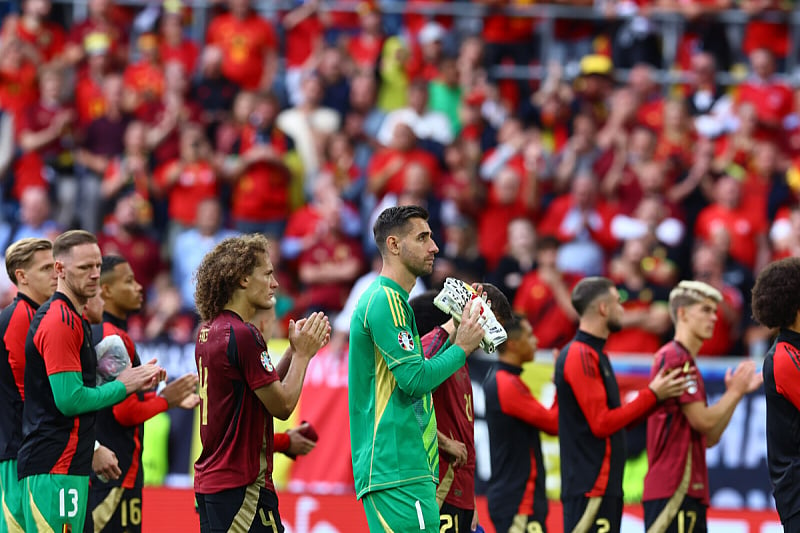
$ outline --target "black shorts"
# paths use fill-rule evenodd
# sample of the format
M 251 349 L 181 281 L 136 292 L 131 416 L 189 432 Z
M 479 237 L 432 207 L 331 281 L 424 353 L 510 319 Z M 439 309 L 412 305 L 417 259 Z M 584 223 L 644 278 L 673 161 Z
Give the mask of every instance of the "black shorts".
M 103 486 L 104 487 L 90 487 L 88 513 L 92 517 L 86 521 L 96 531 L 102 531 L 106 533 L 140 533 L 142 529 L 142 487 L 140 486 L 129 489 Z
M 513 516 L 504 516 L 498 517 L 492 516 L 492 521 L 495 527 L 497 533 L 513 533 L 517 532 L 524 533 L 547 533 L 546 520 L 546 516 L 542 517 L 538 516 L 518 514 Z
M 440 509 L 440 533 L 454 533 L 471 532 L 471 526 L 474 510 L 469 510 L 460 508 L 445 502 Z
M 695 498 L 684 497 L 679 507 L 671 512 L 666 508 L 670 499 L 662 499 L 643 501 L 645 529 L 649 530 L 655 524 L 662 512 L 668 513 L 663 520 L 667 520 L 663 529 L 653 530 L 663 533 L 707 533 L 707 508 Z
M 228 532 L 232 527 L 236 531 L 243 531 L 265 533 L 283 533 L 284 529 L 278 511 L 278 499 L 275 493 L 264 488 L 253 485 L 248 485 L 211 494 L 196 494 L 197 501 L 200 518 L 200 533 L 207 533 Z
M 619 533 L 621 526 L 623 503 L 622 497 L 614 497 L 604 496 L 599 501 L 599 506 L 596 499 L 583 497 L 577 498 L 569 498 L 563 500 L 564 531 L 573 531 L 583 518 L 587 527 L 583 532 L 606 533 Z

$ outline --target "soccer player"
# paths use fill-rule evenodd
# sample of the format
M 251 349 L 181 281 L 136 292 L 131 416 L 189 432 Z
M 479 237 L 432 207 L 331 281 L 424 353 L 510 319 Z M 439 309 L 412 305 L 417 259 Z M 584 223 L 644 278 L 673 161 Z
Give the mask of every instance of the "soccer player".
M 722 301 L 721 293 L 706 283 L 695 281 L 682 281 L 669 294 L 669 310 L 675 329 L 674 339 L 656 353 L 651 375 L 654 376 L 663 369 L 681 369 L 682 373 L 692 377 L 683 393 L 679 397 L 663 401 L 650 415 L 647 422 L 647 451 L 649 467 L 644 483 L 643 501 L 646 531 L 654 533 L 693 531 L 699 533 L 707 531 L 706 512 L 709 502 L 708 473 L 705 458 L 706 448 L 717 444 L 736 407 L 744 395 L 760 387 L 762 380 L 753 361 L 746 361 L 739 364 L 734 372 L 728 371 L 725 376 L 726 392 L 715 405 L 708 407 L 703 379 L 694 363 L 703 341 L 712 337 L 717 317 L 717 304 Z
M 438 530 L 440 521 L 436 495 L 439 456 L 436 432 L 436 423 L 431 392 L 466 363 L 466 356 L 479 346 L 484 331 L 478 322 L 480 305 L 466 305 L 453 344 L 445 341 L 440 353 L 428 360 L 424 358 L 413 312 L 408 302 L 408 295 L 418 276 L 430 275 L 438 248 L 432 238 L 426 209 L 416 206 L 389 207 L 381 212 L 373 226 L 374 240 L 383 259 L 381 274 L 361 296 L 351 319 L 349 355 L 349 406 L 351 445 L 356 493 L 364 506 L 370 531 L 397 531 Z
M 476 530 L 478 523 L 474 484 L 476 461 L 474 442 L 474 430 L 472 386 L 467 362 L 433 391 L 433 401 L 436 408 L 437 433 L 439 452 L 439 485 L 436 496 L 440 511 L 440 530 L 456 533 Z M 438 291 L 427 291 L 409 301 L 421 339 L 422 350 L 426 359 L 433 357 L 455 333 L 457 327 L 454 320 L 435 306 L 433 301 Z M 512 313 L 506 298 L 495 286 L 487 285 L 477 287 L 478 291 L 491 294 L 492 310 L 497 318 Z
M 558 403 L 546 409 L 533 395 L 521 378 L 523 364 L 533 360 L 537 346 L 537 341 L 527 317 L 513 317 L 505 320 L 499 319 L 506 330 L 508 339 L 498 347 L 498 362 L 483 384 L 486 398 L 486 416 L 490 436 L 491 472 L 487 493 L 491 520 L 498 532 L 532 531 L 545 532 L 548 507 L 545 482 L 546 476 L 541 449 L 540 430 L 555 436 L 558 431 Z
M 142 451 L 143 425 L 146 420 L 173 407 L 192 409 L 198 405 L 199 397 L 196 393 L 197 375 L 187 374 L 167 384 L 157 396 L 155 392 L 139 393 L 129 396 L 123 402 L 97 413 L 97 440 L 115 452 L 123 475 L 117 480 L 105 479 L 101 476 L 92 476 L 89 501 L 95 531 L 132 533 L 141 531 L 143 472 L 141 467 Z M 92 342 L 96 345 L 105 337 L 116 335 L 121 338 L 126 349 L 132 366 L 139 366 L 141 362 L 133 342 L 127 332 L 127 317 L 140 309 L 143 301 L 142 288 L 137 282 L 130 264 L 119 255 L 103 256 L 99 282 L 103 306 L 102 322 L 92 326 Z
M 52 296 L 56 288 L 57 280 L 53 264 L 52 243 L 45 239 L 25 238 L 14 243 L 6 249 L 5 260 L 9 278 L 17 288 L 17 295 L 12 303 L 0 313 L 0 396 L 4 408 L 0 409 L 0 494 L 4 506 L 0 515 L 0 531 L 24 532 L 24 517 L 22 509 L 22 495 L 17 473 L 17 453 L 21 442 L 24 393 L 25 341 L 32 318 L 39 306 Z
M 273 416 L 286 420 L 296 407 L 309 361 L 329 339 L 330 329 L 327 317 L 321 313 L 314 313 L 304 320 L 290 321 L 288 335 L 290 345 L 277 365 L 273 364 L 261 333 L 251 322 L 256 311 L 273 307 L 278 284 L 268 250 L 268 240 L 260 234 L 225 239 L 204 257 L 198 270 L 195 301 L 203 322 L 198 333 L 195 354 L 200 382 L 200 432 L 202 451 L 195 465 L 195 485 L 201 532 L 232 531 L 284 532 L 278 511 L 278 503 L 272 479 L 272 457 L 274 450 Z
M 26 342 L 25 391 L 22 428 L 23 438 L 18 455 L 18 476 L 24 485 L 23 504 L 26 531 L 82 531 L 87 510 L 89 478 L 95 442 L 95 411 L 122 402 L 129 393 L 153 387 L 164 371 L 152 363 L 122 371 L 115 382 L 96 387 L 96 356 L 91 340 L 89 325 L 80 315 L 89 297 L 96 295 L 101 263 L 100 250 L 95 236 L 85 231 L 75 230 L 60 234 L 53 243 L 54 268 L 58 278 L 56 292 L 49 300 L 40 306 L 32 321 Z
M 780 328 L 775 342 L 766 355 L 763 368 L 767 413 L 766 421 L 768 464 L 776 507 L 785 533 L 800 533 L 800 439 L 800 434 L 797 430 L 800 425 L 800 300 L 797 296 L 800 292 L 800 258 L 792 257 L 770 263 L 759 274 L 752 292 L 752 310 L 754 318 L 763 325 L 770 328 Z
M 555 379 L 559 408 L 558 428 L 560 445 L 561 487 L 565 531 L 586 532 L 590 531 L 614 533 L 620 531 L 623 502 L 622 481 L 625 457 L 625 437 L 623 429 L 648 414 L 658 402 L 682 394 L 686 381 L 681 369 L 661 370 L 646 388 L 642 389 L 634 400 L 622 406 L 614 372 L 603 348 L 609 333 L 621 330 L 621 320 L 624 312 L 618 291 L 611 280 L 601 277 L 587 277 L 575 285 L 571 296 L 572 304 L 579 316 L 579 329 L 572 341 L 562 349 L 556 362 Z

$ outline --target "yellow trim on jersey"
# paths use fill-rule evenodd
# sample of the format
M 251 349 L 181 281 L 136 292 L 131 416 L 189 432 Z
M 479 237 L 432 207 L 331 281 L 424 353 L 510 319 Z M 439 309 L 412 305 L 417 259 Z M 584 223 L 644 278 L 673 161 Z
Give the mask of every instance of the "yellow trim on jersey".
M 392 394 L 397 386 L 396 379 L 390 370 L 386 362 L 377 348 L 374 354 L 375 360 L 375 421 L 374 432 L 377 432 L 378 425 L 389 403 Z
M 30 506 L 34 521 L 38 531 L 38 533 L 54 533 L 54 531 L 48 523 L 46 519 L 38 508 L 34 500 L 33 494 L 28 487 L 28 495 L 30 502 Z
M 394 533 L 393 531 L 378 509 L 374 502 L 372 498 L 369 498 L 370 503 L 374 509 L 375 513 L 379 520 L 381 525 L 384 529 L 384 533 Z
M 113 487 L 104 500 L 92 512 L 92 517 L 94 525 L 94 533 L 100 533 L 112 518 L 122 499 L 125 489 L 121 487 Z
M 384 294 L 385 293 L 394 324 L 396 328 L 407 326 L 407 321 L 403 303 L 403 299 L 397 291 L 383 285 Z

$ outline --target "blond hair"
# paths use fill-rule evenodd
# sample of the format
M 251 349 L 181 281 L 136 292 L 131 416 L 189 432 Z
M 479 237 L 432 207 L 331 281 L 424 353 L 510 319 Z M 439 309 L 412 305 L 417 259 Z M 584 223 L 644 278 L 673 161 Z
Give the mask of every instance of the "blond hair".
M 723 298 L 721 293 L 715 288 L 704 282 L 692 280 L 683 280 L 670 292 L 669 299 L 669 311 L 673 322 L 677 322 L 677 317 L 678 309 L 700 303 L 709 299 L 717 303 L 721 302 Z
M 53 244 L 48 239 L 34 238 L 24 238 L 13 243 L 6 249 L 5 256 L 6 268 L 9 278 L 15 286 L 17 285 L 16 270 L 30 268 L 34 254 L 39 251 L 52 250 Z

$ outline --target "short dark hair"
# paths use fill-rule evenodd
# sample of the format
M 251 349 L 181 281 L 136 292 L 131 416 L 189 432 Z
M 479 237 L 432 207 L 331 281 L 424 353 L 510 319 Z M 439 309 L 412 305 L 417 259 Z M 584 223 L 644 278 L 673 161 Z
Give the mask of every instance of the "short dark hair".
M 390 207 L 381 212 L 373 226 L 373 233 L 375 242 L 382 255 L 386 250 L 386 239 L 395 231 L 405 231 L 408 221 L 414 218 L 420 218 L 427 221 L 429 217 L 427 210 L 421 206 L 411 205 Z
M 483 283 L 483 289 L 491 303 L 491 308 L 495 316 L 500 323 L 505 328 L 505 324 L 514 320 L 514 313 L 507 297 L 498 287 L 490 283 Z
M 571 302 L 573 307 L 579 316 L 583 316 L 592 303 L 600 297 L 607 295 L 615 285 L 610 279 L 603 277 L 596 276 L 594 277 L 588 277 L 583 279 L 576 284 L 571 295 Z
M 11 244 L 6 250 L 5 255 L 6 268 L 10 281 L 17 286 L 16 269 L 26 269 L 32 266 L 33 257 L 36 252 L 43 251 L 52 250 L 53 246 L 52 242 L 46 239 L 34 238 L 25 238 Z
M 800 310 L 800 300 L 798 296 L 800 292 L 800 258 L 792 257 L 770 263 L 759 273 L 752 291 L 752 301 L 751 305 L 754 319 L 768 328 L 785 328 L 791 326 L 795 321 Z
M 526 316 L 518 313 L 512 313 L 510 318 L 506 322 L 502 324 L 507 333 L 507 340 L 498 346 L 497 348 L 500 353 L 505 353 L 508 348 L 508 341 L 512 341 L 518 339 L 520 334 L 522 331 L 522 322 L 528 320 Z
M 109 277 L 113 274 L 115 267 L 119 265 L 128 263 L 127 259 L 119 255 L 107 255 L 102 257 L 102 263 L 101 267 L 100 276 L 101 283 L 108 280 Z
M 450 315 L 445 313 L 433 304 L 434 298 L 438 295 L 438 291 L 433 290 L 429 290 L 409 300 L 409 304 L 413 310 L 415 321 L 419 335 L 423 336 L 450 319 Z
M 71 252 L 72 248 L 86 244 L 97 244 L 98 242 L 95 235 L 85 230 L 69 230 L 59 235 L 55 240 L 53 244 L 53 255 L 56 260 Z
M 545 235 L 538 238 L 536 245 L 536 253 L 546 250 L 557 250 L 561 245 L 560 240 L 556 237 L 552 235 Z

